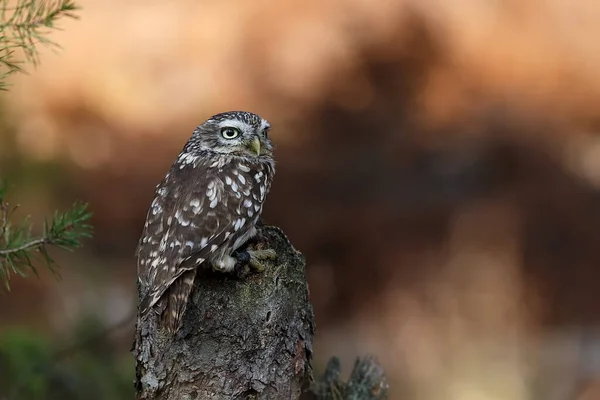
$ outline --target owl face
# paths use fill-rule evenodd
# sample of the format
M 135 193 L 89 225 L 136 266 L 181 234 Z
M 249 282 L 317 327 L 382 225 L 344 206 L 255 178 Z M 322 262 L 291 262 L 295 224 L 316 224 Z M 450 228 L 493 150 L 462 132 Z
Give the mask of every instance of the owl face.
M 199 126 L 194 132 L 192 138 L 188 144 L 188 151 L 208 151 L 216 153 L 254 158 L 272 156 L 272 143 L 268 137 L 269 123 L 258 115 L 248 112 L 234 111 L 215 115 Z

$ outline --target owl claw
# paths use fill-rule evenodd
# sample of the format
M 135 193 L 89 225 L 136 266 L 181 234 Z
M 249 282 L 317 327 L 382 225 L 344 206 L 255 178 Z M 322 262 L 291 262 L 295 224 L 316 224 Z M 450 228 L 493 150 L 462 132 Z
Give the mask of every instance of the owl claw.
M 244 250 L 240 250 L 242 251 L 238 251 L 234 252 L 233 257 L 237 260 L 236 267 L 240 265 L 248 264 L 250 261 L 251 257 L 248 251 Z
M 234 253 L 234 257 L 237 259 L 236 270 L 240 271 L 239 270 L 246 266 L 251 268 L 258 272 L 261 272 L 265 270 L 265 265 L 260 261 L 267 260 L 273 260 L 277 258 L 276 252 L 272 249 L 261 249 L 259 250 L 245 250 Z

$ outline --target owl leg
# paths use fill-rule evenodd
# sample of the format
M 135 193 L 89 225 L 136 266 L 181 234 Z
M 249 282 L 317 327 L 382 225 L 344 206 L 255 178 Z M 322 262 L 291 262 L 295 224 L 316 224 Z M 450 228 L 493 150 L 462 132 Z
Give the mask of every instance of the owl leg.
M 229 272 L 233 270 L 236 264 L 236 259 L 230 256 L 226 255 L 225 255 L 219 259 L 212 262 L 213 268 L 214 269 L 221 272 Z

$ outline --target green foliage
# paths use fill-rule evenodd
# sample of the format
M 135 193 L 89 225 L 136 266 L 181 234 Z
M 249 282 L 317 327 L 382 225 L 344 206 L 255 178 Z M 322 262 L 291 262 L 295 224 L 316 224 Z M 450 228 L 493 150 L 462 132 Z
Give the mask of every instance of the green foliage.
M 87 321 L 73 331 L 74 337 L 67 338 L 67 342 L 75 342 L 80 344 L 57 351 L 56 346 L 48 340 L 44 334 L 26 329 L 4 329 L 0 334 L 0 400 L 75 399 L 129 399 L 133 397 L 132 376 L 133 367 L 131 357 L 115 357 L 117 353 L 108 339 L 105 331 L 102 336 L 94 336 L 89 340 L 89 332 L 98 330 L 98 321 Z M 6 200 L 8 186 L 5 180 L 0 179 L 0 283 L 8 289 L 11 275 L 26 276 L 30 271 L 37 275 L 37 265 L 44 265 L 57 275 L 57 266 L 49 252 L 50 248 L 73 250 L 81 245 L 82 240 L 91 236 L 92 229 L 88 222 L 91 215 L 85 203 L 75 203 L 67 212 L 57 212 L 44 223 L 42 231 L 39 235 L 32 234 L 32 225 L 28 218 L 14 222 L 14 213 L 18 206 L 11 206 Z M 22 71 L 24 63 L 38 64 L 38 45 L 58 46 L 47 37 L 61 18 L 77 18 L 74 11 L 78 8 L 72 0 L 0 0 L 0 90 L 6 90 L 6 80 L 9 75 Z M 86 339 L 83 347 L 80 340 L 82 336 Z
M 36 264 L 40 263 L 48 267 L 54 274 L 58 276 L 56 263 L 47 251 L 50 246 L 66 250 L 71 250 L 81 246 L 82 239 L 91 237 L 92 227 L 87 223 L 92 214 L 87 209 L 87 204 L 76 203 L 67 211 L 63 213 L 55 212 L 51 220 L 44 223 L 42 235 L 38 237 L 32 236 L 32 226 L 28 218 L 13 225 L 11 221 L 11 216 L 18 207 L 13 207 L 5 200 L 8 188 L 6 181 L 0 180 L 0 281 L 9 289 L 9 282 L 11 274 L 17 274 L 21 276 L 27 276 L 27 272 L 31 271 L 37 275 Z
M 78 344 L 58 351 L 58 346 L 47 339 L 44 334 L 21 328 L 9 329 L 0 334 L 0 400 L 53 400 L 65 399 L 80 400 L 130 399 L 134 397 L 133 382 L 133 361 L 128 353 L 119 352 L 108 335 L 96 335 L 97 331 L 103 328 L 96 319 L 86 318 L 73 328 L 72 334 L 65 338 L 65 342 Z
M 24 373 L 30 376 L 26 390 L 26 394 L 28 398 L 42 398 L 45 388 L 43 377 L 36 374 L 32 374 L 32 359 L 37 362 L 49 360 L 50 354 L 48 346 L 43 337 L 38 337 L 27 331 L 16 329 L 4 333 L 0 338 L 0 344 L 2 364 L 2 373 L 0 379 L 0 387 L 7 388 L 13 383 L 19 381 L 19 375 Z
M 376 360 L 371 356 L 356 358 L 356 360 L 348 382 L 341 379 L 341 363 L 338 357 L 332 357 L 328 363 L 321 379 L 311 383 L 311 390 L 318 400 L 382 400 L 387 399 L 388 389 L 389 388 L 385 374 L 382 368 Z
M 50 30 L 56 29 L 56 22 L 63 17 L 77 18 L 74 12 L 78 7 L 70 0 L 0 0 L 0 90 L 6 90 L 5 80 L 9 75 L 22 70 L 22 64 L 27 61 L 37 65 L 38 59 L 37 45 L 45 45 L 58 46 L 47 37 Z

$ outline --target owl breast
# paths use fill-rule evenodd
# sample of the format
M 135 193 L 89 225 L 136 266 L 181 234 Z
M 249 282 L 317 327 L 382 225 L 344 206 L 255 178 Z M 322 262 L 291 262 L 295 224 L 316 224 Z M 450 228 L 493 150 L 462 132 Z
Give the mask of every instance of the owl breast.
M 256 224 L 260 217 L 265 199 L 270 187 L 273 171 L 272 163 L 264 162 L 248 162 L 234 160 L 227 165 L 222 166 L 214 175 L 214 184 L 208 183 L 207 202 L 209 206 L 213 205 L 214 213 L 221 214 L 220 225 L 224 225 L 228 228 L 224 233 L 224 243 L 215 250 L 208 259 L 214 265 L 218 265 L 228 257 L 256 234 Z M 209 214 L 213 213 L 209 210 Z

